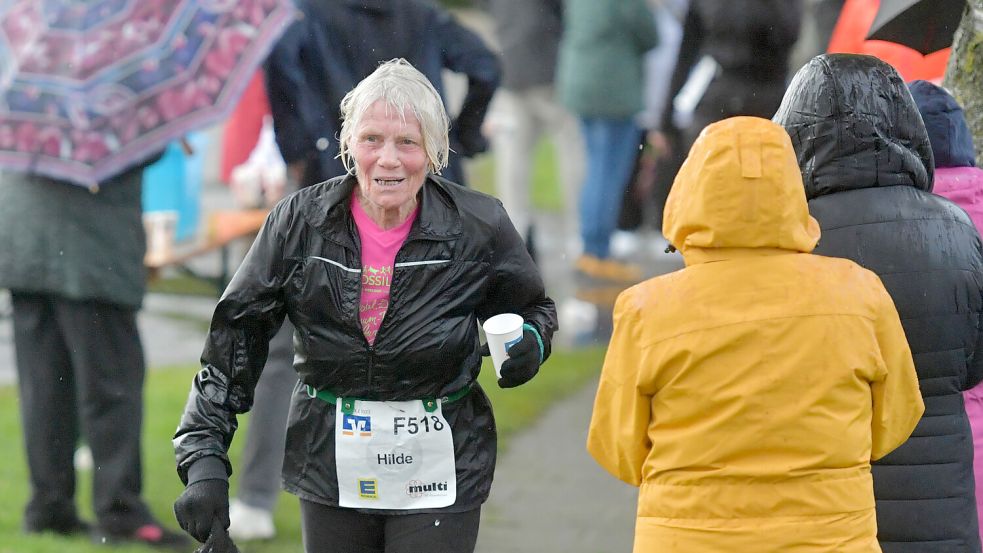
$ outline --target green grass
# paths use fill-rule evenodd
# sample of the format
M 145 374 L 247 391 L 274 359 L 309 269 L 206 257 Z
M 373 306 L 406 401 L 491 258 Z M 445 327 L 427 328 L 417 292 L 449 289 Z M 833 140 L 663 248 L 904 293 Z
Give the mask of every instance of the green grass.
M 145 496 L 157 517 L 173 528 L 177 528 L 171 509 L 172 502 L 181 492 L 182 486 L 174 470 L 174 458 L 170 440 L 184 406 L 195 367 L 186 366 L 153 371 L 148 375 L 144 429 L 144 482 Z M 493 403 L 500 436 L 500 450 L 508 447 L 509 439 L 518 430 L 529 425 L 551 403 L 579 389 L 598 372 L 603 359 L 601 347 L 554 353 L 536 378 L 526 385 L 508 390 L 499 389 L 494 380 L 494 373 L 487 361 L 479 380 Z M 0 460 L 0 494 L 5 505 L 0 511 L 0 553 L 53 553 L 70 552 L 87 553 L 106 552 L 106 548 L 92 544 L 83 538 L 29 537 L 20 532 L 22 509 L 29 495 L 16 388 L 0 386 L 0 435 L 4 438 L 6 454 Z M 301 551 L 298 501 L 284 492 L 276 512 L 277 538 L 267 542 L 239 544 L 242 553 L 288 553 Z M 79 507 L 86 520 L 92 520 L 90 504 L 90 481 L 85 474 L 79 482 Z M 246 416 L 231 451 L 234 466 L 240 453 L 248 421 Z M 135 546 L 111 548 L 114 553 L 147 553 L 153 549 Z M 233 475 L 233 494 L 236 480 Z
M 171 274 L 163 275 L 158 278 L 152 279 L 148 284 L 148 292 L 157 293 L 202 296 L 217 298 L 220 294 L 220 290 L 217 289 L 216 285 L 208 280 L 187 275 L 174 273 L 176 274 Z

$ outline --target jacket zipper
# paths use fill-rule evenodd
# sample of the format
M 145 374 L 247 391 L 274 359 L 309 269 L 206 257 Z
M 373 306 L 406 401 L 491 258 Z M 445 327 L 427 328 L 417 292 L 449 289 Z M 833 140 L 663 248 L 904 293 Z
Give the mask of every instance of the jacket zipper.
M 402 244 L 394 257 L 392 278 L 389 289 L 389 304 L 383 317 L 376 335 L 376 341 L 380 339 L 386 322 L 389 317 L 389 313 L 394 307 L 393 296 L 393 292 L 396 288 L 397 274 L 395 266 L 400 258 L 400 256 L 407 244 L 416 239 L 407 236 L 407 240 Z M 367 373 L 369 381 L 369 387 L 372 388 L 372 378 L 373 374 L 375 353 L 374 344 L 370 344 L 362 331 L 363 338 L 368 346 L 369 360 L 369 365 Z M 358 316 L 359 327 L 361 331 L 360 310 Z M 361 295 L 361 279 L 359 294 Z

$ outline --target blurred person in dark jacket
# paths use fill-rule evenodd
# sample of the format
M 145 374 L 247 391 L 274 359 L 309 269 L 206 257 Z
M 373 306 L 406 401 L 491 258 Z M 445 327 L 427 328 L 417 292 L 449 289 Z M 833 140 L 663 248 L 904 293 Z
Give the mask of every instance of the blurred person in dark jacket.
M 770 118 L 778 107 L 785 89 L 791 52 L 798 39 L 802 18 L 802 0 L 740 0 L 729 2 L 714 0 L 653 0 L 665 22 L 683 26 L 680 39 L 674 29 L 660 28 L 660 37 L 678 53 L 674 63 L 661 63 L 672 68 L 667 72 L 647 76 L 649 91 L 653 87 L 666 97 L 655 105 L 647 101 L 644 125 L 653 131 L 643 141 L 623 199 L 618 227 L 623 230 L 636 230 L 645 223 L 647 210 L 655 228 L 661 228 L 662 209 L 672 183 L 692 144 L 704 127 L 719 120 L 742 115 Z M 636 250 L 639 242 L 633 235 L 620 232 L 614 236 L 619 255 Z M 667 242 L 661 240 L 656 243 L 656 251 L 660 253 Z M 669 49 L 667 45 L 661 45 L 656 51 Z
M 672 97 L 676 97 L 690 78 L 692 71 L 702 62 L 708 69 L 709 80 L 692 87 L 695 103 L 688 121 L 675 121 L 675 125 L 684 127 L 683 156 L 705 126 L 726 118 L 742 115 L 770 118 L 778 108 L 784 94 L 789 73 L 789 57 L 798 38 L 802 20 L 802 0 L 736 0 L 725 2 L 714 0 L 692 0 L 684 23 L 680 59 L 673 74 Z M 671 122 L 673 112 L 665 114 Z
M 978 553 L 980 549 L 973 470 L 973 440 L 962 393 L 983 381 L 983 251 L 978 233 L 967 213 L 945 198 L 932 194 L 934 165 L 932 145 L 915 101 L 895 68 L 873 56 L 829 53 L 815 57 L 795 75 L 774 119 L 788 131 L 798 159 L 811 214 L 820 222 L 822 237 L 814 253 L 851 259 L 879 275 L 896 306 L 912 353 L 926 410 L 908 442 L 872 465 L 878 537 L 884 553 Z
M 188 485 L 174 507 L 180 526 L 203 543 L 216 528 L 229 527 L 228 478 L 232 471 L 227 452 L 241 414 L 252 408 L 254 387 L 262 372 L 269 342 L 286 317 L 296 328 L 294 367 L 300 378 L 292 394 L 283 471 L 284 488 L 300 498 L 305 550 L 311 553 L 391 551 L 465 553 L 474 549 L 481 505 L 487 498 L 494 473 L 497 443 L 491 404 L 476 380 L 482 363 L 477 322 L 501 313 L 517 313 L 525 320 L 521 337 L 510 349 L 497 384 L 506 389 L 531 380 L 550 353 L 551 338 L 557 327 L 554 302 L 545 295 L 543 280 L 499 201 L 436 176 L 448 155 L 448 119 L 439 95 L 423 74 L 401 59 L 382 64 L 343 99 L 340 142 L 347 174 L 290 195 L 276 206 L 217 306 L 196 378 L 174 440 L 179 476 Z
M 451 123 L 450 144 L 452 154 L 442 175 L 454 183 L 466 184 L 460 157 L 470 157 L 486 150 L 488 144 L 479 130 L 500 78 L 499 61 L 479 36 L 459 23 L 449 12 L 425 0 L 295 0 L 304 16 L 290 28 L 271 53 L 265 65 L 267 86 L 278 146 L 300 186 L 308 186 L 346 173 L 338 155 L 337 134 L 340 128 L 339 104 L 343 96 L 383 61 L 398 57 L 406 59 L 425 74 L 448 104 L 441 71 L 446 70 L 467 76 L 467 92 L 456 119 Z

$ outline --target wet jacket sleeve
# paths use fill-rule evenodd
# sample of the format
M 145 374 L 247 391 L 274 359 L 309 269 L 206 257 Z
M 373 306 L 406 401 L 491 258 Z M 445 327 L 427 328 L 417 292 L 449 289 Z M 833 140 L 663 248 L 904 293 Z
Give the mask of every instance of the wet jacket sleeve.
M 617 478 L 632 485 L 639 486 L 642 478 L 642 467 L 651 449 L 651 443 L 647 433 L 650 422 L 652 393 L 638 386 L 639 367 L 648 366 L 649 353 L 640 336 L 640 321 L 629 291 L 620 295 L 615 306 L 613 331 L 605 358 L 588 434 L 587 450 L 600 466 Z
M 480 129 L 492 98 L 501 78 L 501 70 L 497 57 L 487 46 L 479 36 L 459 23 L 448 13 L 442 11 L 437 16 L 437 25 L 435 35 L 440 44 L 443 66 L 451 71 L 465 75 L 468 81 L 467 92 L 458 116 L 451 126 L 451 148 L 458 154 L 469 157 L 487 150 L 487 142 Z
M 255 387 L 265 364 L 270 340 L 282 324 L 285 314 L 282 287 L 287 270 L 286 263 L 281 254 L 284 250 L 282 209 L 278 207 L 270 215 L 216 307 L 201 358 L 202 368 L 193 380 L 186 406 L 173 440 L 176 456 L 178 473 L 184 483 L 188 483 L 188 470 L 198 460 L 209 457 L 217 458 L 225 464 L 226 476 L 232 473 L 227 452 L 237 425 L 237 415 L 248 411 L 252 405 Z M 204 464 L 214 465 L 214 458 Z M 222 477 L 213 473 L 209 477 Z
M 871 383 L 873 410 L 871 459 L 876 460 L 888 454 L 907 440 L 925 411 L 912 356 L 899 317 L 892 300 L 884 288 L 879 286 L 879 309 L 876 322 L 876 335 L 884 368 L 878 379 Z
M 551 343 L 552 335 L 558 328 L 555 304 L 552 299 L 546 296 L 544 284 L 538 268 L 529 255 L 521 238 L 512 224 L 500 202 L 496 201 L 498 229 L 495 235 L 497 239 L 491 261 L 492 276 L 487 297 L 477 311 L 478 317 L 483 320 L 500 313 L 516 313 L 522 316 L 525 322 L 534 326 L 543 343 L 543 361 L 547 359 L 551 352 Z

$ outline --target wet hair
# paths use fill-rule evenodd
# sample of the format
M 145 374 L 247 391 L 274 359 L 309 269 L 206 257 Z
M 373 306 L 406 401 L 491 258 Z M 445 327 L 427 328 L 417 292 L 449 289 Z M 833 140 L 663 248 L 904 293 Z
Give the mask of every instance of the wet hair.
M 448 136 L 449 120 L 440 96 L 430 81 L 419 71 L 403 58 L 397 58 L 381 63 L 377 69 L 346 94 L 340 105 L 342 124 L 339 138 L 340 144 L 339 156 L 348 173 L 354 174 L 355 164 L 349 145 L 366 111 L 377 101 L 381 100 L 403 117 L 409 110 L 420 123 L 424 150 L 427 156 L 430 172 L 437 174 L 447 165 L 449 142 Z

